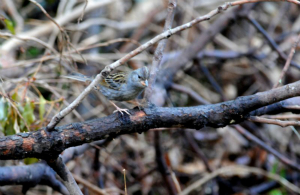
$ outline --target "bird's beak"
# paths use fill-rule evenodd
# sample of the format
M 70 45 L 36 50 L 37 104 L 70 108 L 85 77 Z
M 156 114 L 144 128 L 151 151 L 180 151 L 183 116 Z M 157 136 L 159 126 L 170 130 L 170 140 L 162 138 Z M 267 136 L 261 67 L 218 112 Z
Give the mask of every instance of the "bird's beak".
M 148 80 L 144 80 L 146 81 L 142 81 L 140 82 L 143 86 L 147 87 L 148 85 Z

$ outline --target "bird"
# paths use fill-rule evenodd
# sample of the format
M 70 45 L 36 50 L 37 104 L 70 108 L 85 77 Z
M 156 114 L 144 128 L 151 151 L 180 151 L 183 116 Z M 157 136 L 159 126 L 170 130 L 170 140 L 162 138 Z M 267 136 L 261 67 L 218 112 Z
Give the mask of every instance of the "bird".
M 118 107 L 113 101 L 129 101 L 135 100 L 140 93 L 148 86 L 149 73 L 148 69 L 145 65 L 144 67 L 131 71 L 127 72 L 120 72 L 108 75 L 105 79 L 104 77 L 96 87 L 95 85 L 95 90 L 100 91 L 106 98 L 110 100 L 111 104 L 117 109 L 113 112 L 120 112 L 123 116 L 123 112 L 129 115 L 128 109 L 123 109 Z M 83 82 L 89 82 L 93 81 L 94 77 L 90 77 L 82 74 L 74 72 L 69 75 L 65 75 L 61 77 L 72 79 Z

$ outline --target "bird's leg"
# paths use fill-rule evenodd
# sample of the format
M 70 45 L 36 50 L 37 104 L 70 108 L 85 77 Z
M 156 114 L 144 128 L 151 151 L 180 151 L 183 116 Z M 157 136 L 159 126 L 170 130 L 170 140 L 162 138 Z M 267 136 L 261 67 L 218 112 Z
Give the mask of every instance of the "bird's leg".
M 138 110 L 142 110 L 142 105 L 136 98 L 135 100 L 131 100 L 127 101 L 128 103 L 132 104 L 137 107 L 140 109 Z
M 110 100 L 111 104 L 118 110 L 113 111 L 116 112 L 120 112 L 123 116 L 123 112 L 128 113 L 126 114 L 131 115 L 128 111 L 128 109 L 123 109 L 119 108 L 116 104 L 111 101 Z

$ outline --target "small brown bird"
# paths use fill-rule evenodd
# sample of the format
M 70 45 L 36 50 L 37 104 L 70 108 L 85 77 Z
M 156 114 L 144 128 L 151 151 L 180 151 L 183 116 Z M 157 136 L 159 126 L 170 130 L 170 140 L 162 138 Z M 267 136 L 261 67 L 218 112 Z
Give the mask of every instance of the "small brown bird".
M 148 86 L 149 72 L 147 67 L 143 67 L 133 71 L 127 72 L 121 72 L 109 75 L 99 83 L 100 84 L 94 88 L 100 91 L 105 97 L 109 99 L 112 104 L 114 105 L 117 110 L 113 112 L 119 111 L 123 116 L 123 111 L 129 115 L 128 109 L 123 109 L 119 108 L 116 104 L 112 102 L 112 100 L 117 101 L 128 101 L 136 99 L 139 94 Z M 74 73 L 63 77 L 85 82 L 89 81 L 90 83 L 93 79 L 93 77 L 89 77 L 78 73 Z

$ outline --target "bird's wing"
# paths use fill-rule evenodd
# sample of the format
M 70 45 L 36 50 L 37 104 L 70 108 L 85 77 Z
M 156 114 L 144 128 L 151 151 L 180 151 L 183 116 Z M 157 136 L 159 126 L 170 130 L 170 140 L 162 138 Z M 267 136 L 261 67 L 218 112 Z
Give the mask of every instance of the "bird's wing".
M 122 84 L 126 83 L 127 78 L 127 74 L 123 72 L 118 72 L 120 73 L 115 73 L 107 76 L 106 78 L 102 80 L 101 84 L 106 87 L 117 90 L 119 90 L 122 85 Z

